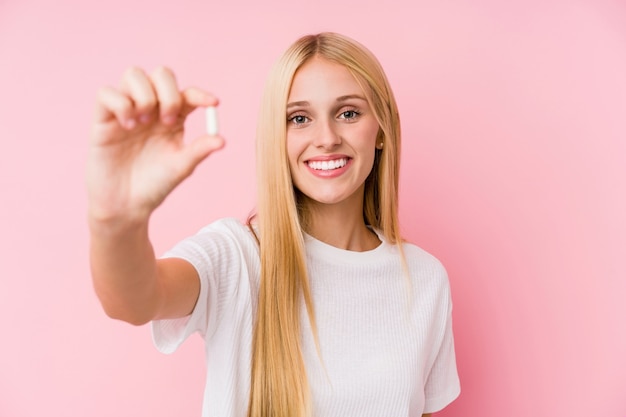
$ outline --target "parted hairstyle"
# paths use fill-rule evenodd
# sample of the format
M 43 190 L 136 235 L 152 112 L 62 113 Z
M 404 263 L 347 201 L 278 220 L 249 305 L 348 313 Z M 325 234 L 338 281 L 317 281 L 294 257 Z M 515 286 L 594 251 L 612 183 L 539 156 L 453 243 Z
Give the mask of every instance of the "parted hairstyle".
M 380 231 L 388 242 L 395 243 L 402 252 L 397 210 L 400 145 L 400 122 L 396 103 L 385 73 L 375 56 L 361 44 L 343 35 L 327 32 L 300 38 L 286 50 L 271 70 L 262 99 L 257 129 L 258 207 L 254 217 L 260 249 L 261 266 L 259 296 L 253 339 L 250 399 L 248 417 L 309 417 L 312 413 L 309 387 L 301 348 L 300 329 L 300 307 L 303 299 L 319 353 L 320 353 L 314 310 L 307 273 L 303 231 L 307 231 L 307 212 L 300 193 L 292 182 L 287 153 L 287 102 L 292 82 L 297 70 L 311 58 L 318 57 L 343 65 L 355 78 L 361 87 L 379 124 L 377 143 L 383 142 L 384 148 L 376 151 L 373 168 L 365 183 L 363 215 L 366 224 Z

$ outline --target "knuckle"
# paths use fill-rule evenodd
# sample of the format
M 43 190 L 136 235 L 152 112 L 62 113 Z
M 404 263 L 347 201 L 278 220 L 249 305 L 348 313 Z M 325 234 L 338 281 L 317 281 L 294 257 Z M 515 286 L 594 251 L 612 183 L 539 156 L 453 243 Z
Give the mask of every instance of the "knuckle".
M 173 71 L 168 67 L 163 65 L 159 65 L 161 66 L 156 67 L 153 72 L 152 75 L 155 77 L 160 77 L 164 76 L 169 77 L 173 77 Z
M 97 89 L 96 96 L 99 101 L 105 100 L 104 99 L 111 94 L 111 87 L 107 86 L 101 86 Z
M 138 66 L 129 66 L 124 73 L 125 76 L 132 77 L 143 74 L 144 73 L 143 69 Z
M 120 85 L 120 89 L 124 91 L 129 92 L 133 91 L 137 86 L 142 84 L 143 80 L 145 77 L 145 73 L 140 67 L 136 66 L 131 66 L 124 71 L 121 81 Z

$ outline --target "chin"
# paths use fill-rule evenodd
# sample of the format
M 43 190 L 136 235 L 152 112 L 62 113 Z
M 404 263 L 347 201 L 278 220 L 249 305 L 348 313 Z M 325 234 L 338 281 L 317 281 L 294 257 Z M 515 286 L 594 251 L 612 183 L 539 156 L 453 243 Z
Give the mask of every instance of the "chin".
M 341 193 L 327 193 L 323 194 L 319 193 L 308 193 L 303 195 L 305 195 L 307 200 L 313 203 L 326 205 L 330 205 L 337 204 L 343 202 L 349 198 L 345 194 Z

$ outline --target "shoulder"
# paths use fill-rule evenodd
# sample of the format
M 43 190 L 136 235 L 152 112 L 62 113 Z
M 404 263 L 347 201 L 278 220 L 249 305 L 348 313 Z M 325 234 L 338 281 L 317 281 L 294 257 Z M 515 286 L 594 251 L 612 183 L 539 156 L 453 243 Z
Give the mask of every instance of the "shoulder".
M 257 243 L 253 232 L 248 225 L 243 223 L 238 219 L 229 217 L 217 220 L 201 228 L 196 235 L 192 237 L 192 239 L 199 240 L 216 240 L 224 243 L 231 242 L 231 243 L 244 244 Z
M 428 272 L 438 275 L 442 275 L 447 277 L 446 269 L 439 259 L 430 253 L 415 244 L 408 242 L 404 242 L 402 246 L 407 264 L 410 267 L 416 268 L 421 271 Z
M 412 243 L 405 242 L 403 245 L 403 250 L 407 268 L 413 282 L 417 283 L 419 288 L 423 289 L 427 288 L 436 293 L 439 297 L 448 298 L 450 290 L 447 270 L 440 260 L 432 254 Z
M 188 258 L 187 257 L 192 255 L 200 259 L 226 260 L 236 258 L 242 255 L 246 258 L 252 257 L 253 258 L 258 257 L 258 247 L 253 233 L 249 227 L 236 218 L 222 218 L 211 223 L 201 228 L 197 233 L 182 240 L 166 253 L 166 257 L 171 256 Z
M 198 234 L 214 233 L 218 233 L 229 234 L 236 236 L 248 237 L 251 233 L 249 227 L 238 219 L 233 217 L 226 217 L 214 221 L 211 223 L 201 228 Z

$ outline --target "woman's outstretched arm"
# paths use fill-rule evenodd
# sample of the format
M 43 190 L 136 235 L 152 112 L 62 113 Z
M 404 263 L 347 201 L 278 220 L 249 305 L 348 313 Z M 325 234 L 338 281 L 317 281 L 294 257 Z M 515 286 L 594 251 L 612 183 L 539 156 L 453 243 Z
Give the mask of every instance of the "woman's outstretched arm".
M 103 87 L 98 93 L 94 120 L 89 147 L 87 174 L 88 208 L 91 271 L 95 290 L 107 315 L 135 324 L 142 324 L 157 318 L 181 317 L 190 313 L 198 297 L 199 287 L 196 270 L 185 261 L 172 259 L 157 261 L 149 237 L 149 220 L 152 213 L 179 183 L 191 174 L 197 165 L 214 151 L 221 148 L 225 142 L 221 137 L 204 135 L 188 143 L 183 140 L 185 118 L 197 107 L 217 106 L 217 99 L 204 91 L 194 88 L 179 90 L 173 73 L 168 68 L 160 68 L 149 75 L 139 68 L 131 68 L 124 74 L 119 88 Z

